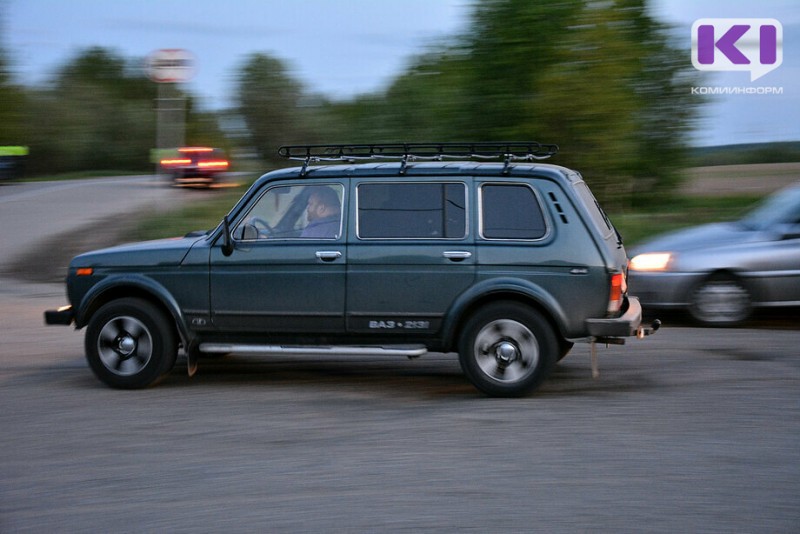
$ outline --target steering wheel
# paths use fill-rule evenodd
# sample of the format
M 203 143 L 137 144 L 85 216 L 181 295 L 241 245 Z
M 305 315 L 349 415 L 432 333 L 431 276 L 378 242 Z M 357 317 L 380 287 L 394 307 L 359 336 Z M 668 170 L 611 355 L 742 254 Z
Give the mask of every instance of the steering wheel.
M 258 229 L 260 235 L 267 237 L 274 232 L 273 228 L 263 219 L 255 216 L 250 218 L 249 222 Z

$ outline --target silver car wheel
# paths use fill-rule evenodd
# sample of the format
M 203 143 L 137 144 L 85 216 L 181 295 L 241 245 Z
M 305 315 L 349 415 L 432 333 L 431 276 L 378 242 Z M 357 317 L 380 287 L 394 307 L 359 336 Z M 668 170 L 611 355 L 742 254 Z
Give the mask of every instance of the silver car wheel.
M 97 341 L 97 349 L 98 355 L 105 368 L 116 375 L 123 376 L 132 376 L 142 371 L 147 365 L 153 354 L 153 337 L 145 325 L 137 319 L 129 316 L 121 316 L 109 320 L 102 328 Z
M 539 346 L 536 338 L 530 329 L 521 323 L 510 319 L 499 319 L 488 323 L 479 331 L 475 339 L 474 350 L 475 361 L 482 372 L 493 380 L 505 383 L 515 383 L 523 380 L 536 371 L 539 360 Z
M 691 312 L 694 317 L 701 322 L 709 324 L 720 325 L 736 324 L 747 318 L 750 313 L 751 306 L 749 293 L 737 280 L 725 278 L 727 279 L 712 279 L 699 286 L 693 293 Z

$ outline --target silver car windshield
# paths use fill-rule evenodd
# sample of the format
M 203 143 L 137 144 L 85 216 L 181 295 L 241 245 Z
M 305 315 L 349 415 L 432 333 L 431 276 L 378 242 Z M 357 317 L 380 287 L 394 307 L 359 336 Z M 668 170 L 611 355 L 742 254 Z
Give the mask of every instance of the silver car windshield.
M 739 222 L 748 229 L 757 230 L 765 230 L 776 225 L 783 224 L 800 224 L 800 186 L 792 186 L 768 198 L 754 209 L 744 216 Z

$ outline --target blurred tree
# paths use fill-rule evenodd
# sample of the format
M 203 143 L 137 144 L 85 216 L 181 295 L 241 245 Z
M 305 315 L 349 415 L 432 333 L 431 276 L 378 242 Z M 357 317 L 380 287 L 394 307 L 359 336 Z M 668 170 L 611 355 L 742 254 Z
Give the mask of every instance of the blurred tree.
M 416 58 L 404 76 L 398 78 L 386 93 L 387 124 L 394 130 L 396 141 L 447 141 L 480 140 L 473 126 L 474 111 L 469 111 L 469 90 L 473 87 L 469 78 L 472 71 L 466 67 L 465 58 L 459 48 L 454 46 L 445 46 L 440 50 L 432 50 Z
M 637 180 L 634 186 L 633 200 L 663 202 L 665 194 L 673 194 L 680 179 L 679 170 L 688 164 L 691 153 L 689 143 L 690 134 L 696 123 L 700 107 L 706 103 L 706 99 L 691 94 L 691 87 L 699 84 L 700 74 L 688 66 L 687 53 L 673 46 L 669 26 L 659 22 L 647 14 L 647 2 L 643 0 L 620 0 L 620 8 L 628 13 L 631 24 L 629 28 L 630 39 L 638 50 L 639 61 L 633 88 L 641 103 L 636 115 L 637 131 L 637 156 L 633 173 Z
M 519 121 L 523 130 L 536 132 L 537 137 L 554 139 L 562 148 L 559 161 L 581 170 L 597 196 L 607 203 L 628 199 L 632 190 L 633 170 L 638 154 L 639 125 L 636 118 L 645 103 L 635 91 L 639 65 L 638 47 L 631 38 L 629 13 L 616 7 L 609 9 L 609 3 L 584 4 L 572 14 L 570 27 L 565 29 L 551 53 L 551 61 L 538 76 L 538 90 L 526 100 L 524 117 L 534 118 L 535 122 Z
M 28 143 L 25 125 L 24 107 L 25 99 L 24 91 L 13 83 L 9 62 L 5 50 L 1 45 L 4 41 L 2 33 L 5 29 L 0 17 L 0 123 L 2 127 L 0 131 L 0 146 L 11 145 L 24 145 Z
M 107 93 L 115 100 L 140 100 L 152 102 L 156 98 L 157 90 L 156 85 L 146 77 L 139 62 L 132 62 L 108 49 L 100 47 L 91 47 L 81 53 L 60 69 L 56 79 L 57 90 L 66 90 L 74 88 L 93 89 L 101 89 Z
M 531 139 L 560 144 L 562 151 L 553 161 L 583 170 L 595 193 L 605 201 L 623 203 L 662 194 L 674 185 L 678 169 L 683 165 L 694 114 L 701 101 L 689 94 L 694 72 L 684 55 L 671 46 L 667 28 L 648 15 L 645 0 L 531 2 L 527 0 L 486 0 L 476 5 L 468 30 L 453 42 L 418 57 L 384 94 L 363 96 L 351 102 L 329 105 L 328 117 L 337 117 L 349 127 L 349 133 L 340 138 L 354 138 L 358 132 L 360 140 L 508 140 Z
M 35 173 L 52 173 L 72 171 L 118 169 L 150 170 L 149 154 L 155 138 L 155 116 L 153 110 L 155 87 L 138 68 L 113 52 L 102 48 L 95 47 L 83 51 L 60 69 L 49 86 L 29 91 L 28 120 L 32 130 L 30 170 Z
M 127 59 L 106 48 L 94 47 L 81 52 L 59 69 L 51 84 L 27 91 L 26 121 L 29 126 L 31 153 L 28 167 L 31 173 L 37 174 L 93 170 L 115 170 L 152 171 L 150 152 L 156 141 L 156 120 L 155 101 L 157 94 L 157 85 L 145 76 L 140 61 Z M 224 137 L 215 121 L 206 114 L 196 112 L 192 98 L 187 97 L 186 138 L 188 143 L 224 146 Z
M 539 123 L 539 112 L 542 107 L 535 104 L 543 93 L 560 90 L 542 83 L 542 74 L 559 60 L 555 52 L 569 30 L 582 4 L 581 0 L 564 0 L 557 2 L 530 2 L 522 0 L 488 0 L 477 5 L 463 45 L 466 49 L 464 59 L 468 64 L 467 110 L 473 118 L 470 129 L 466 133 L 479 140 L 497 140 L 534 138 L 556 142 L 549 130 Z
M 302 85 L 290 76 L 288 69 L 283 62 L 266 54 L 257 53 L 249 56 L 245 61 L 239 72 L 236 93 L 237 111 L 243 117 L 249 131 L 254 148 L 264 160 L 276 160 L 279 146 L 287 144 L 307 143 L 311 141 L 307 124 L 308 109 L 304 108 L 305 102 Z
M 671 46 L 667 28 L 649 16 L 645 0 L 588 1 L 567 0 L 551 3 L 529 2 L 525 0 L 491 0 L 478 5 L 465 43 L 470 64 L 465 112 L 474 119 L 458 126 L 460 131 L 470 132 L 473 138 L 498 140 L 531 138 L 559 144 L 563 150 L 555 161 L 583 170 L 595 193 L 606 202 L 634 200 L 663 192 L 673 186 L 688 149 L 688 136 L 699 100 L 691 96 L 689 89 L 694 73 L 683 54 Z

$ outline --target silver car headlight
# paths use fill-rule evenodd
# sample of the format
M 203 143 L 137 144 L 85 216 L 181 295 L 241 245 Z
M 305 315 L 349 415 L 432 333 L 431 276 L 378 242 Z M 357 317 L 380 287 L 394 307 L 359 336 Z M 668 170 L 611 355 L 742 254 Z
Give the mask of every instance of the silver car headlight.
M 674 254 L 667 252 L 655 252 L 651 253 L 645 253 L 637 255 L 631 259 L 629 266 L 631 270 L 646 272 L 650 272 L 667 271 L 674 258 Z

